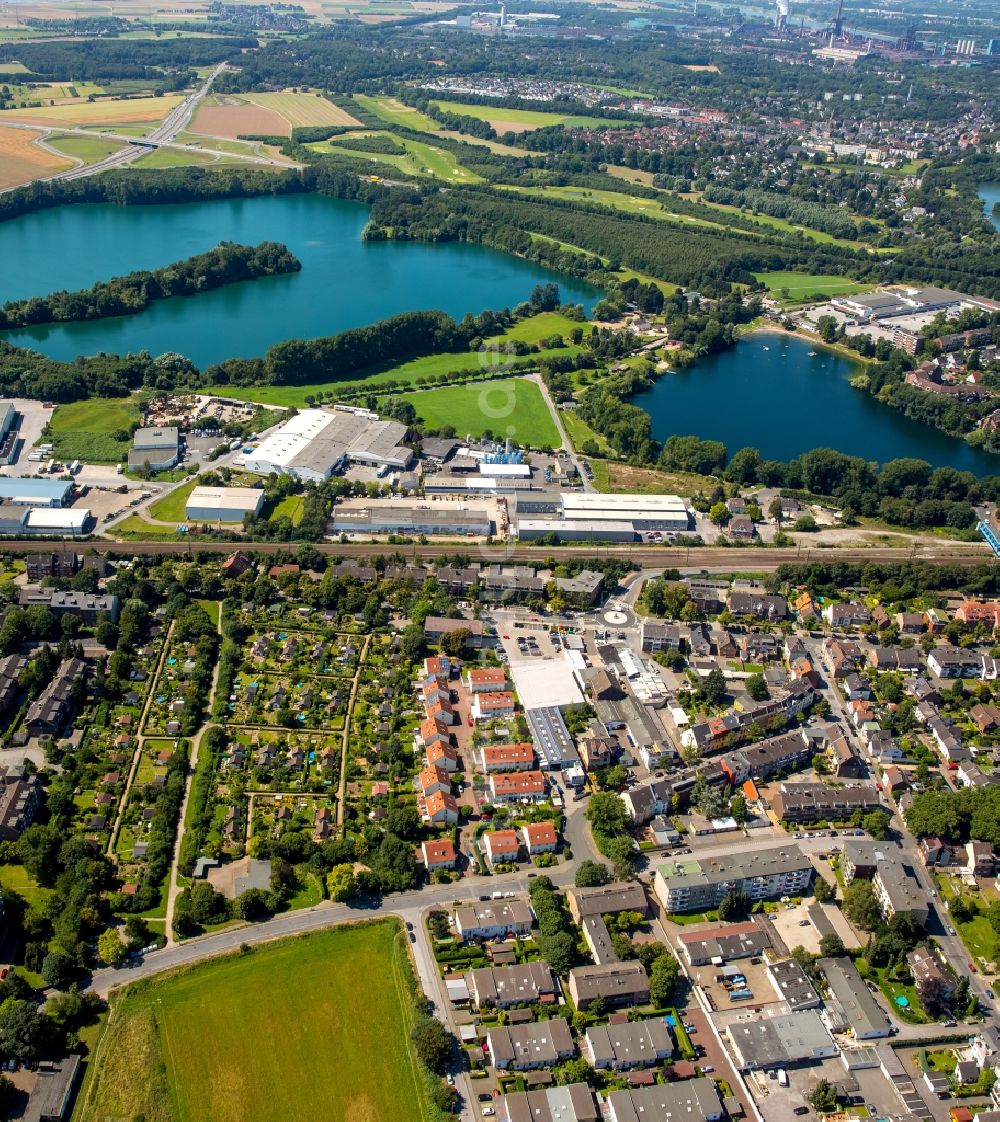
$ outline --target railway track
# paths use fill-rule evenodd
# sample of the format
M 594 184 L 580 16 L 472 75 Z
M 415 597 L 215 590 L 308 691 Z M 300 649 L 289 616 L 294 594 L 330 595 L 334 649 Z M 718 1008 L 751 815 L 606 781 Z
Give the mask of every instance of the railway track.
M 918 544 L 910 550 L 885 547 L 859 548 L 793 548 L 783 549 L 696 547 L 653 547 L 614 545 L 542 546 L 511 544 L 485 545 L 473 542 L 394 545 L 386 543 L 344 543 L 327 541 L 312 544 L 312 548 L 327 556 L 354 558 L 394 555 L 412 561 L 464 554 L 484 562 L 565 560 L 575 558 L 620 558 L 633 561 L 645 568 L 701 568 L 729 571 L 745 569 L 772 570 L 783 564 L 799 562 L 896 563 L 915 561 L 941 564 L 980 565 L 997 560 L 985 544 L 957 545 Z M 58 548 L 120 556 L 168 556 L 187 557 L 199 554 L 227 555 L 238 549 L 265 556 L 293 554 L 301 543 L 254 541 L 117 541 L 95 539 L 73 542 L 61 541 Z M 51 542 L 16 539 L 0 542 L 0 552 L 19 554 L 34 553 L 57 545 Z

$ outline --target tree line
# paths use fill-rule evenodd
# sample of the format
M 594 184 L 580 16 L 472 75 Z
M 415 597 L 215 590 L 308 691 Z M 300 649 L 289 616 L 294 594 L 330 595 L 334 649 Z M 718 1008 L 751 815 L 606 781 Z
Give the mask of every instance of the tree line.
M 106 281 L 98 281 L 88 289 L 69 291 L 61 290 L 44 297 L 34 296 L 24 300 L 7 302 L 0 310 L 0 329 L 5 329 L 58 322 L 75 322 L 137 314 L 155 302 L 177 296 L 188 296 L 238 282 L 301 270 L 301 264 L 285 245 L 273 242 L 262 242 L 255 246 L 223 242 L 207 252 L 195 255 L 156 270 L 140 270 Z

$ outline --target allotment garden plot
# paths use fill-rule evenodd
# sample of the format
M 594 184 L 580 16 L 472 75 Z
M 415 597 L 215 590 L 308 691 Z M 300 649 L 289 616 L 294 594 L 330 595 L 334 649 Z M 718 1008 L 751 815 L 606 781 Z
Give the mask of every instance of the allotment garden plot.
M 361 644 L 357 636 L 305 631 L 277 630 L 269 634 L 258 634 L 247 647 L 229 699 L 230 723 L 237 726 L 338 731 L 343 729 L 353 676 L 356 670 Z

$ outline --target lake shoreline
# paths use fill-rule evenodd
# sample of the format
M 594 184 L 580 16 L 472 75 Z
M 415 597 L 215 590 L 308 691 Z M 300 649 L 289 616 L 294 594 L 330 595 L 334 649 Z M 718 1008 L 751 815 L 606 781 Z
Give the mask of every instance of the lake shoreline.
M 731 454 L 743 447 L 755 447 L 764 458 L 787 463 L 816 448 L 832 448 L 845 454 L 880 463 L 902 458 L 920 458 L 937 467 L 952 467 L 981 477 L 1000 473 L 1000 457 L 901 412 L 851 382 L 868 365 L 860 355 L 836 344 L 827 344 L 810 332 L 792 331 L 764 322 L 744 330 L 735 346 L 656 379 L 650 387 L 628 399 L 651 417 L 653 437 L 662 442 L 673 434 L 723 442 Z M 769 337 L 782 340 L 768 347 Z

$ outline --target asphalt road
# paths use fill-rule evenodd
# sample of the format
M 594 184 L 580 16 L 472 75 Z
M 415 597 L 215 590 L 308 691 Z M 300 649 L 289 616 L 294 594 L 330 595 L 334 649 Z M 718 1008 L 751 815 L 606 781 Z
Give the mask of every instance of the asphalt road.
M 227 66 L 222 62 L 212 72 L 202 85 L 172 110 L 158 127 L 144 138 L 144 144 L 131 144 L 94 164 L 75 168 L 48 178 L 54 179 L 73 180 L 90 176 L 112 168 L 128 164 L 151 151 L 150 145 L 157 146 L 161 143 L 170 141 L 176 133 L 184 129 L 190 121 L 200 102 L 208 93 L 215 79 Z

